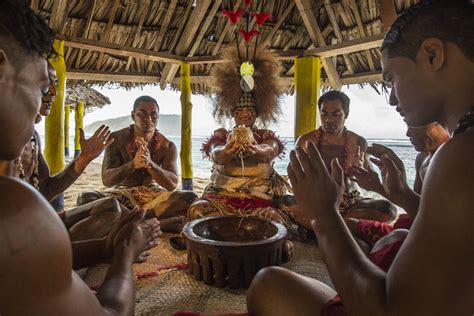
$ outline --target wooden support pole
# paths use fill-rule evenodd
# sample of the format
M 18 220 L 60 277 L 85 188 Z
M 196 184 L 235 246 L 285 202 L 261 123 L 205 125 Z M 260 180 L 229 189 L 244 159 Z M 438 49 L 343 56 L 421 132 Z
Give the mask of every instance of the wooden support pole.
M 295 100 L 295 127 L 294 134 L 295 140 L 300 136 L 313 130 L 319 127 L 320 123 L 318 118 L 318 114 L 317 102 L 319 95 L 321 79 L 321 62 L 319 57 L 301 57 L 299 58 L 295 58 L 295 89 L 296 93 Z
M 180 97 L 182 113 L 181 120 L 181 143 L 180 156 L 181 166 L 182 188 L 184 190 L 193 190 L 193 186 L 192 157 L 191 153 L 192 149 L 192 135 L 191 131 L 192 121 L 191 86 L 190 73 L 191 69 L 189 63 L 183 62 L 180 67 L 180 85 L 181 95 Z
M 55 174 L 63 170 L 65 166 L 64 155 L 64 109 L 66 86 L 66 67 L 64 59 L 64 41 L 60 40 L 55 40 L 54 45 L 55 51 L 58 53 L 57 56 L 49 60 L 56 71 L 58 82 L 56 89 L 57 94 L 51 108 L 50 114 L 46 117 L 45 124 L 45 146 L 44 155 L 49 167 L 51 174 Z
M 83 101 L 78 101 L 75 111 L 75 128 L 74 149 L 75 147 L 74 156 L 75 158 L 79 155 L 81 150 L 80 141 L 80 130 L 78 130 L 83 128 L 83 121 L 85 105 Z
M 64 153 L 65 157 L 69 157 L 70 153 L 69 150 L 70 146 L 69 137 L 69 121 L 71 108 L 68 104 L 66 107 L 65 105 L 65 110 L 64 129 Z

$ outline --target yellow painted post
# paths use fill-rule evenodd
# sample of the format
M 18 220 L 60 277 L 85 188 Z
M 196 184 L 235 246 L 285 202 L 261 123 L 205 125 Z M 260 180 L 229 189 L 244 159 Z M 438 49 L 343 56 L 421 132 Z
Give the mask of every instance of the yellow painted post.
M 184 190 L 193 190 L 193 186 L 192 159 L 191 151 L 192 149 L 192 140 L 191 142 L 192 133 L 191 129 L 192 123 L 192 111 L 191 94 L 190 71 L 190 64 L 182 61 L 180 68 L 180 85 L 181 95 L 180 97 L 182 113 L 181 120 L 181 143 L 180 156 L 181 166 L 182 188 Z
M 64 108 L 66 84 L 66 67 L 64 59 L 64 41 L 60 40 L 54 40 L 54 47 L 57 53 L 57 56 L 49 60 L 52 65 L 56 70 L 58 82 L 56 89 L 57 94 L 51 108 L 50 114 L 46 117 L 45 124 L 45 144 L 44 155 L 49 167 L 51 174 L 55 174 L 63 170 L 65 166 L 64 157 Z
M 319 96 L 321 72 L 321 63 L 319 57 L 309 56 L 311 57 L 301 57 L 295 58 L 295 68 L 294 77 L 296 94 L 295 92 L 295 127 L 294 134 L 295 140 L 300 136 L 313 130 L 319 127 L 320 123 L 318 113 L 317 101 Z
M 80 143 L 80 133 L 79 129 L 84 127 L 83 126 L 83 119 L 84 115 L 85 105 L 83 101 L 78 101 L 76 105 L 75 114 L 75 130 L 74 147 L 75 151 L 74 152 L 74 157 L 78 156 L 81 150 Z
M 70 143 L 69 145 L 69 122 L 71 107 L 72 106 L 69 105 L 65 106 L 65 110 L 64 127 L 64 150 L 65 157 L 69 157 L 70 153 L 69 152 Z

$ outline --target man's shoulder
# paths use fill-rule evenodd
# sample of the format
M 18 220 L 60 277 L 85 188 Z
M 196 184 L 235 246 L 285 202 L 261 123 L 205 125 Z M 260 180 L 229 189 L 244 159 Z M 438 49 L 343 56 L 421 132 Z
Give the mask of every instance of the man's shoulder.
M 315 141 L 320 133 L 320 130 L 318 129 L 316 129 L 306 133 L 299 136 L 297 141 Z
M 111 137 L 121 137 L 121 138 L 130 136 L 130 127 L 128 127 L 115 131 L 113 131 L 110 136 Z
M 174 142 L 172 141 L 167 137 L 163 134 L 159 132 L 157 133 L 160 135 L 160 139 L 161 145 L 162 146 L 165 148 L 171 149 L 172 148 L 176 148 L 176 146 Z

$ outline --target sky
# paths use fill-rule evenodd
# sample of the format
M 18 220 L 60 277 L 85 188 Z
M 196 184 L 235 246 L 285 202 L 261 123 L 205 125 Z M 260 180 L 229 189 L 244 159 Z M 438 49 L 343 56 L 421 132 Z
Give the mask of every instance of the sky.
M 357 85 L 345 86 L 342 90 L 351 98 L 350 113 L 346 123 L 347 128 L 366 138 L 405 139 L 406 126 L 402 119 L 393 107 L 389 106 L 387 101 L 388 97 L 384 95 L 378 95 L 369 85 L 362 89 Z M 127 91 L 123 89 L 111 88 L 95 88 L 111 100 L 111 104 L 101 109 L 97 109 L 91 113 L 87 113 L 84 119 L 84 127 L 94 122 L 122 116 L 129 115 L 134 101 L 138 97 L 142 95 L 149 95 L 158 100 L 161 114 L 180 114 L 181 110 L 179 91 L 173 91 L 169 89 L 161 90 L 159 86 L 148 86 L 141 88 L 137 88 Z M 193 104 L 192 123 L 193 136 L 207 136 L 219 126 L 212 117 L 212 108 L 208 97 L 193 95 L 191 100 Z M 293 137 L 294 121 L 294 112 L 295 100 L 294 96 L 284 96 L 281 103 L 282 107 L 282 115 L 278 124 L 268 127 L 278 132 L 281 137 Z M 44 120 L 37 127 L 40 134 L 44 134 Z M 70 126 L 74 126 L 72 114 Z

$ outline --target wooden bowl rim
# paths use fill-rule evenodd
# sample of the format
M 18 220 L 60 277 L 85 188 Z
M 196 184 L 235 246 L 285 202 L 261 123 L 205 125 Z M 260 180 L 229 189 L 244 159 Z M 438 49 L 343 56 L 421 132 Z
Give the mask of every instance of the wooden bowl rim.
M 198 235 L 193 230 L 196 225 L 202 222 L 211 220 L 219 218 L 244 218 L 241 216 L 213 216 L 194 220 L 189 222 L 185 225 L 183 229 L 183 233 L 186 238 L 195 242 L 216 246 L 221 246 L 232 247 L 239 246 L 239 247 L 263 245 L 275 242 L 285 238 L 287 235 L 287 230 L 285 226 L 275 221 L 271 220 L 264 219 L 259 217 L 252 216 L 244 217 L 262 221 L 264 221 L 274 225 L 277 229 L 277 233 L 271 237 L 267 239 L 257 241 L 243 242 L 239 242 L 219 241 L 205 238 Z

